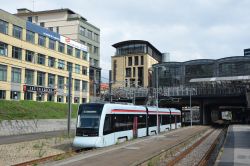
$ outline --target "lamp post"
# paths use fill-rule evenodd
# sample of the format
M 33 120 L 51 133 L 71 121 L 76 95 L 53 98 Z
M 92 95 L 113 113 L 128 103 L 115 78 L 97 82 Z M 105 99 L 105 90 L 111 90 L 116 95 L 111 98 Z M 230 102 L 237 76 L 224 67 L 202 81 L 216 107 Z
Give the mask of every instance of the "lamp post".
M 189 102 L 190 106 L 190 125 L 192 128 L 192 115 L 191 102 L 191 92 L 192 92 L 190 88 L 190 95 L 189 93 L 190 97 L 190 104 Z
M 158 102 L 158 88 L 159 84 L 158 77 L 158 73 L 159 67 L 156 67 L 156 100 L 157 114 L 157 136 L 159 133 L 159 120 L 158 113 L 159 115 Z

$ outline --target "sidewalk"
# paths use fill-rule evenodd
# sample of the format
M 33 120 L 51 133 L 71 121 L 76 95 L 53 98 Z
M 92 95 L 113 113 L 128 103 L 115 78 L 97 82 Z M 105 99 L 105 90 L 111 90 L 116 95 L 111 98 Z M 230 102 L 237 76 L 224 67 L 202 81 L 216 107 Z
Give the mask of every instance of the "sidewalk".
M 223 149 L 223 152 L 221 157 L 219 161 L 216 162 L 216 165 L 220 166 L 224 166 L 243 165 L 250 165 L 250 140 L 249 142 L 250 134 L 250 125 L 231 125 L 228 130 L 228 132 Z

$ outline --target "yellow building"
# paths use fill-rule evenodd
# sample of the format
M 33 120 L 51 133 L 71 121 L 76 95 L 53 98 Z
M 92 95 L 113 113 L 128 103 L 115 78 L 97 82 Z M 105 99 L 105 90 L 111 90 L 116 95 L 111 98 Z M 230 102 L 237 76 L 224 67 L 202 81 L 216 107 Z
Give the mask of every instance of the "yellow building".
M 72 102 L 77 103 L 89 102 L 88 88 L 89 90 L 89 80 L 88 71 L 89 67 L 87 47 L 70 39 L 48 30 L 32 23 L 19 18 L 7 12 L 0 10 L 0 99 L 13 100 L 25 100 L 44 101 L 67 102 L 69 70 L 72 72 Z
M 158 63 L 162 61 L 162 53 L 158 50 L 151 44 L 147 41 L 139 40 L 130 40 L 121 42 L 112 45 L 116 48 L 116 52 L 114 56 L 112 56 L 112 73 L 113 87 L 151 87 L 151 73 L 152 65 Z

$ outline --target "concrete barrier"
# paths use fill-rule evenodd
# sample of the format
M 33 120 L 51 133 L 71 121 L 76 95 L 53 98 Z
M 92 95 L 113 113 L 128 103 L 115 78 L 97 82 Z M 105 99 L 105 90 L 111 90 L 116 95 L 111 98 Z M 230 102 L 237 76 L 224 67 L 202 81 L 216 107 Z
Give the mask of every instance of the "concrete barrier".
M 31 120 L 4 120 L 0 122 L 0 136 L 17 135 L 31 133 L 44 132 L 60 130 L 67 130 L 67 119 L 35 119 Z M 71 128 L 74 129 L 76 124 L 76 119 L 72 119 L 71 122 Z

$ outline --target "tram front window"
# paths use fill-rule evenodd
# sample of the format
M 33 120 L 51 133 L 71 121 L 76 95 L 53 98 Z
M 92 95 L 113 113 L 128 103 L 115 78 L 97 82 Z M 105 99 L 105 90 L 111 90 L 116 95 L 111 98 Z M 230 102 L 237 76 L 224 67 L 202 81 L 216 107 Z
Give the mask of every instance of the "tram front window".
M 78 136 L 98 136 L 99 130 L 100 119 L 103 107 L 103 104 L 83 104 L 79 106 L 78 116 L 76 134 Z

